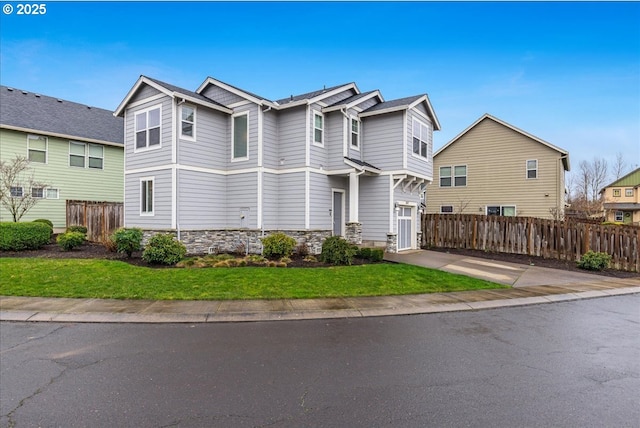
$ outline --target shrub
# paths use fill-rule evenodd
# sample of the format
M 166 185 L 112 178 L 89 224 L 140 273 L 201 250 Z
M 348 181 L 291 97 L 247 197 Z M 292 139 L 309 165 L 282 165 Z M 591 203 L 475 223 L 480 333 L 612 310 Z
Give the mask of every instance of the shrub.
M 344 239 L 338 236 L 333 236 L 326 239 L 323 243 L 322 248 L 322 252 L 320 255 L 320 260 L 326 263 L 337 265 L 351 265 L 352 260 L 359 250 L 354 246 Z
M 0 250 L 7 251 L 17 251 L 37 249 L 49 243 L 51 238 L 51 229 L 47 224 L 40 222 L 26 222 L 24 223 L 4 222 L 0 224 Z
M 83 234 L 86 238 L 87 231 L 87 227 L 79 225 L 73 225 L 68 227 L 67 226 L 66 232 L 77 232 Z
M 114 239 L 112 234 L 112 236 L 108 236 L 103 243 L 104 248 L 109 252 L 117 252 L 117 245 Z
M 85 235 L 79 232 L 69 231 L 71 232 L 62 233 L 57 236 L 57 242 L 60 247 L 65 251 L 70 251 L 82 245 L 85 240 Z
M 143 252 L 142 259 L 147 262 L 153 264 L 157 264 L 172 265 L 178 263 L 186 254 L 186 247 L 181 242 L 176 240 L 171 234 L 156 234 L 150 239 Z
M 47 224 L 53 231 L 53 224 L 50 220 L 46 219 L 35 219 L 37 220 L 33 220 L 33 222 L 37 222 Z
M 608 253 L 589 251 L 585 253 L 577 263 L 578 267 L 582 269 L 591 270 L 596 270 L 600 271 L 608 267 L 608 266 L 611 261 L 611 257 Z
M 262 239 L 263 247 L 263 256 L 272 259 L 278 259 L 284 257 L 290 257 L 293 253 L 296 243 L 295 239 L 292 238 L 281 232 L 277 232 Z
M 357 256 L 362 259 L 368 260 L 374 262 L 379 262 L 383 260 L 384 256 L 384 250 L 381 248 L 369 248 L 365 247 L 359 249 Z
M 126 253 L 129 258 L 131 257 L 133 252 L 141 250 L 141 243 L 143 236 L 143 231 L 138 228 L 128 228 L 130 229 L 120 228 L 113 234 L 111 238 L 115 243 L 117 252 L 122 253 Z
M 310 251 L 308 245 L 304 242 L 300 244 L 299 244 L 296 249 L 296 252 L 299 256 L 304 258 L 310 254 Z

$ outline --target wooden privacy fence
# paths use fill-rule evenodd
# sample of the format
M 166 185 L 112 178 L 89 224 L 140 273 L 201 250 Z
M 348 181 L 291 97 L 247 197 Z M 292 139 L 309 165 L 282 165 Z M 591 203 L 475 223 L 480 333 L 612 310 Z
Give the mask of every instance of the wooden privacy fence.
M 79 225 L 87 227 L 87 240 L 95 242 L 104 242 L 106 237 L 110 236 L 114 231 L 123 225 L 124 211 L 122 202 L 107 202 L 66 200 L 66 226 Z
M 564 260 L 576 261 L 589 250 L 606 253 L 612 256 L 612 267 L 622 270 L 640 272 L 640 228 L 635 226 L 593 224 L 571 221 L 561 221 L 527 217 L 513 217 L 455 214 L 422 214 L 422 247 L 458 248 L 521 254 Z

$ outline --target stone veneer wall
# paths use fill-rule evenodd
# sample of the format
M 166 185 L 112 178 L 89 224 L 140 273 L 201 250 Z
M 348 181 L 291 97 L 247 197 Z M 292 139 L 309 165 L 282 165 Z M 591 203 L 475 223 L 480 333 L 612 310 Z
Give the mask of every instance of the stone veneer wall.
M 188 254 L 207 254 L 210 248 L 213 253 L 223 253 L 246 252 L 247 247 L 250 254 L 262 254 L 262 244 L 260 238 L 265 237 L 272 233 L 282 232 L 294 238 L 298 244 L 306 243 L 310 254 L 321 254 L 323 241 L 332 234 L 330 230 L 312 230 L 306 231 L 290 230 L 264 231 L 251 229 L 229 229 L 225 230 L 181 230 L 180 235 L 180 240 L 186 246 Z M 178 233 L 174 230 L 145 230 L 142 244 L 146 245 L 150 237 L 158 233 L 169 233 L 176 237 Z
M 389 253 L 397 253 L 397 234 L 395 233 L 388 233 L 387 236 L 387 242 L 386 246 L 385 251 Z
M 352 222 L 350 223 L 346 223 L 345 238 L 349 243 L 357 245 L 362 245 L 362 227 L 361 223 L 357 222 Z

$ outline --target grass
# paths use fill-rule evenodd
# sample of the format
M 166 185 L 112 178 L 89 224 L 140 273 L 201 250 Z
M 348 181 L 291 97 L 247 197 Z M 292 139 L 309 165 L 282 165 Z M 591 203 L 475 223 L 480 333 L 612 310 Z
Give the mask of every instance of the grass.
M 24 296 L 123 299 L 194 300 L 271 299 L 369 296 L 410 294 L 503 288 L 507 286 L 464 276 L 410 265 L 396 264 L 375 264 L 356 266 L 321 268 L 268 268 L 254 267 L 236 268 L 156 269 L 134 266 L 122 261 L 91 259 L 0 258 L 0 296 Z

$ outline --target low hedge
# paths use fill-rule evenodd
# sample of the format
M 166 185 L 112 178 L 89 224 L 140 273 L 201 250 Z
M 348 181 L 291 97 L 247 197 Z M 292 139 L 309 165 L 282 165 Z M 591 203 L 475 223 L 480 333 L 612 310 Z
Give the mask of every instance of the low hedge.
M 38 249 L 50 242 L 51 236 L 51 229 L 46 223 L 38 222 L 26 222 L 22 223 L 6 222 L 0 223 L 0 250 L 7 251 L 17 251 Z

